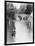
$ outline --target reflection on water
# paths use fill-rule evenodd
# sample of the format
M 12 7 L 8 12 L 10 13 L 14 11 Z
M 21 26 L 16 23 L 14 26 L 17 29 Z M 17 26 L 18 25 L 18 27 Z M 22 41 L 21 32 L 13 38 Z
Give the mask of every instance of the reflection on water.
M 15 43 L 17 43 L 24 42 L 22 43 L 27 42 L 32 42 L 32 33 L 31 36 L 30 34 L 31 38 L 29 36 L 28 31 L 25 25 L 25 23 L 22 19 L 22 21 L 15 21 L 15 24 L 14 22 L 15 29 L 8 30 L 7 35 L 7 39 L 8 43 L 7 41 L 8 44 Z M 12 25 L 11 26 L 12 28 Z
M 21 22 L 16 22 L 16 42 L 19 42 L 20 43 L 20 42 L 23 42 L 24 43 L 24 42 L 32 42 L 32 37 L 30 38 L 28 36 L 29 36 L 28 31 L 25 25 L 24 25 L 24 22 L 22 21 Z M 31 36 L 32 36 L 32 35 Z
M 7 3 L 6 13 L 7 25 L 7 43 L 9 44 L 14 43 L 18 42 L 16 43 L 21 42 L 30 42 L 31 41 L 32 43 L 32 31 L 27 29 L 31 29 L 29 28 L 32 27 L 34 25 L 31 26 L 31 23 L 28 23 L 27 21 L 33 9 L 29 9 L 34 7 L 31 6 L 29 5 L 26 6 L 24 2 L 24 5 L 20 5 L 20 9 L 17 9 L 17 8 L 12 5 L 14 4 L 9 3 L 11 4 Z M 31 19 L 31 21 L 32 21 L 32 20 Z M 29 25 L 30 25 L 30 26 L 29 27 Z

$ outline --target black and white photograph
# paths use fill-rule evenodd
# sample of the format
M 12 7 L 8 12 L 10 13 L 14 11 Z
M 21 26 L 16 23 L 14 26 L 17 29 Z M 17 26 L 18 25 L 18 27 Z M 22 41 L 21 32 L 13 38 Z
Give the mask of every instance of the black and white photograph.
M 10 44 L 23 43 L 33 43 L 34 39 L 33 41 L 34 35 L 33 36 L 34 32 L 33 26 L 34 24 L 32 23 L 34 23 L 33 19 L 34 15 L 33 10 L 34 12 L 34 6 L 33 8 L 34 3 L 29 3 L 25 2 L 21 3 L 19 2 L 20 3 L 16 2 L 12 1 L 14 2 L 10 1 L 12 2 L 5 1 L 5 40 L 6 44 Z

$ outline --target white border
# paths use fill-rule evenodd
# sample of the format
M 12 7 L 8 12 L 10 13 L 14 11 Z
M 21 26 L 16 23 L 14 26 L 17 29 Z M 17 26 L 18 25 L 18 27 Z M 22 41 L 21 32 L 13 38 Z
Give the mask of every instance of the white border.
M 4 46 L 4 0 L 0 0 L 0 46 Z M 35 0 L 19 0 L 19 1 L 29 1 L 29 2 L 35 2 Z M 25 45 L 24 46 L 35 46 L 35 44 Z M 19 45 L 19 46 L 23 46 L 23 45 Z M 15 0 L 15 1 L 17 1 Z M 10 1 L 11 1 L 11 0 Z M 15 46 L 15 45 L 14 45 Z M 17 45 L 18 46 L 18 45 Z

